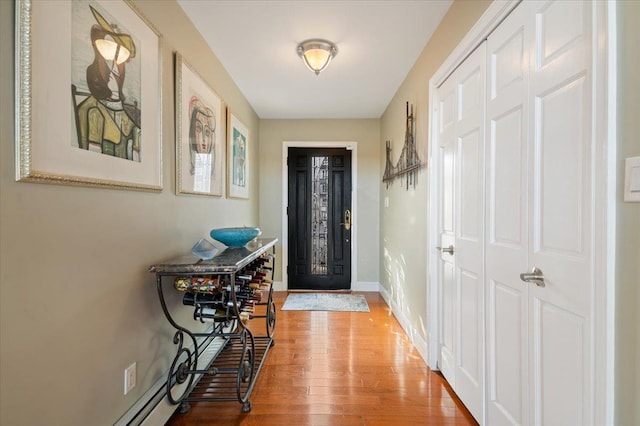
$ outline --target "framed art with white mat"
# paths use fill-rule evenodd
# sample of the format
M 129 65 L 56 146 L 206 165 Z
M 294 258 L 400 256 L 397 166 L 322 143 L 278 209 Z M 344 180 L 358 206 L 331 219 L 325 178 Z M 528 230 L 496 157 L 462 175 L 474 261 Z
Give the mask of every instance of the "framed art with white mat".
M 223 196 L 224 140 L 224 133 L 222 116 L 224 109 L 222 100 L 216 93 L 183 58 L 180 54 L 176 53 L 176 190 L 177 194 L 189 194 L 213 196 Z
M 247 127 L 227 108 L 227 117 L 228 121 L 227 128 L 227 159 L 228 177 L 227 175 L 228 196 L 232 198 L 249 199 L 249 133 Z

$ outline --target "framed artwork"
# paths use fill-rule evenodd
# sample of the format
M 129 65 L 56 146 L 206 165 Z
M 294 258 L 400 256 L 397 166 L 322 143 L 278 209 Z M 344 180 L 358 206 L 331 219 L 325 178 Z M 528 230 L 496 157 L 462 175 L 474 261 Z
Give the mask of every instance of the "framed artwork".
M 228 194 L 230 198 L 234 198 L 249 199 L 249 134 L 246 126 L 232 114 L 230 110 L 227 110 L 228 123 L 227 128 L 227 161 L 228 175 L 227 179 L 228 185 Z
M 161 72 L 160 36 L 128 1 L 75 0 L 71 2 L 48 2 L 17 0 L 16 5 L 16 173 L 17 181 L 52 183 L 154 191 L 162 191 Z
M 222 185 L 224 160 L 224 135 L 222 115 L 223 109 L 222 101 L 217 95 L 188 64 L 180 54 L 176 54 L 176 193 L 221 196 L 223 189 Z

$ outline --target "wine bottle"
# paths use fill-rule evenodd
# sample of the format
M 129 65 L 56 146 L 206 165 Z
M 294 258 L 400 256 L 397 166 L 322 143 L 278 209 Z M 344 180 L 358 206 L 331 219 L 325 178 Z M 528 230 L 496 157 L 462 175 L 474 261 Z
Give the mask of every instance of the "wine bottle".
M 215 293 L 220 292 L 220 286 L 217 278 L 202 276 L 194 276 L 192 277 L 178 277 L 175 279 L 174 286 L 176 290 L 192 292 Z
M 183 304 L 192 306 L 196 304 L 216 306 L 224 306 L 224 304 L 220 298 L 220 294 L 200 293 L 186 292 L 183 297 Z
M 228 321 L 229 317 L 226 310 L 218 309 L 207 307 L 202 307 L 194 311 L 194 319 L 200 319 L 207 322 L 219 322 Z

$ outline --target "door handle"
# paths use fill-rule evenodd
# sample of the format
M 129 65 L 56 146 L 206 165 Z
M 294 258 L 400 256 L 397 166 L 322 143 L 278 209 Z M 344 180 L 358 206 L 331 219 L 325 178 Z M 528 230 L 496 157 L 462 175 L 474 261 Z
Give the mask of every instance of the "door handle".
M 530 273 L 520 273 L 520 279 L 525 282 L 530 282 L 535 284 L 540 287 L 545 287 L 544 276 L 542 272 L 538 267 L 534 267 Z
M 436 247 L 436 249 L 444 253 L 448 253 L 451 255 L 455 254 L 454 253 L 454 246 L 452 245 L 447 246 L 449 247 Z
M 344 213 L 344 222 L 340 223 L 340 225 L 343 225 L 345 229 L 345 230 L 349 231 L 351 227 L 351 212 L 348 208 Z

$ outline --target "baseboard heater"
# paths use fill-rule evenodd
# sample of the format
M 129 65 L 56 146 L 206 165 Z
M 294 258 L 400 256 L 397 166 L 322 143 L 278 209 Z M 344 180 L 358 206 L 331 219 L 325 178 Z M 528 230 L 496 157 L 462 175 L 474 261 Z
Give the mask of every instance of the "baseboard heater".
M 169 372 L 168 369 L 137 402 L 113 425 L 118 426 L 149 426 L 164 425 L 179 406 L 171 403 L 167 396 L 167 379 Z M 227 339 L 220 337 L 212 337 L 208 336 L 198 338 L 198 369 L 204 369 L 220 352 L 224 347 Z M 186 386 L 186 383 L 182 385 L 175 384 L 176 394 L 183 393 L 179 386 Z M 200 379 L 202 374 L 196 376 L 193 383 L 197 383 Z

